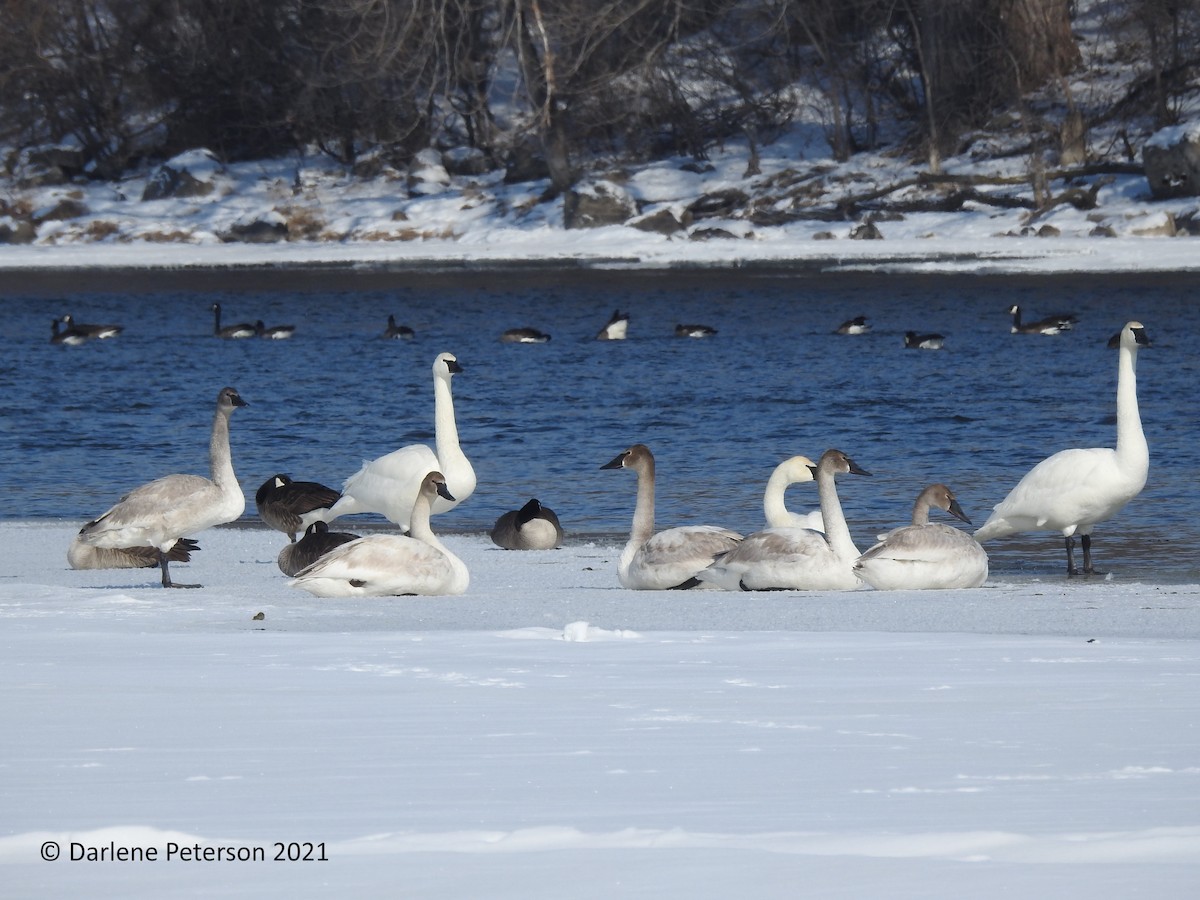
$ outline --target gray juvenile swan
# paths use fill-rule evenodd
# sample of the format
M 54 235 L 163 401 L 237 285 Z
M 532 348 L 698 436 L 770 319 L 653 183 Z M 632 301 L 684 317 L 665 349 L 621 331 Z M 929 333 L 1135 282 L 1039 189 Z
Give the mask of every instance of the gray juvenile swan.
M 772 527 L 753 533 L 698 574 L 697 578 L 728 590 L 851 590 L 861 586 L 851 567 L 860 554 L 854 545 L 836 492 L 835 475 L 842 474 L 870 475 L 840 450 L 827 450 L 816 465 L 816 478 L 826 533 L 794 527 Z
M 490 533 L 491 540 L 499 547 L 510 550 L 541 550 L 552 549 L 560 545 L 563 539 L 563 531 L 558 518 L 554 511 L 533 498 L 520 509 L 506 512 L 499 517 Z
M 741 534 L 721 527 L 704 525 L 674 527 L 658 533 L 654 533 L 655 461 L 650 449 L 642 444 L 635 444 L 600 468 L 605 469 L 625 468 L 634 471 L 638 478 L 637 498 L 630 536 L 618 562 L 618 578 L 623 587 L 636 590 L 685 589 L 704 586 L 696 577 L 697 573 L 708 566 L 719 555 L 732 549 L 742 538 Z
M 939 523 L 929 523 L 929 513 L 932 508 L 942 509 L 967 524 L 971 524 L 950 488 L 937 482 L 928 486 L 919 494 L 913 508 L 911 524 L 891 530 L 857 560 L 853 570 L 865 582 L 878 590 L 915 589 L 948 589 L 980 587 L 988 578 L 988 557 L 982 547 L 973 537 L 958 529 Z
M 233 469 L 229 439 L 229 420 L 234 409 L 248 405 L 233 387 L 225 387 L 219 393 L 211 431 L 210 446 L 211 479 L 189 474 L 167 475 L 132 490 L 108 511 L 82 528 L 79 534 L 84 543 L 103 549 L 156 548 L 164 587 L 200 587 L 172 583 L 168 566 L 169 554 L 179 538 L 192 535 L 208 528 L 236 520 L 245 510 L 245 498 Z
M 437 471 L 424 475 L 410 518 L 410 535 L 374 534 L 351 541 L 333 549 L 299 573 L 289 584 L 320 597 L 396 596 L 401 595 L 461 595 L 469 585 L 469 573 L 465 564 L 441 543 L 429 527 L 432 499 L 437 496 L 452 501 L 445 477 Z
M 1143 490 L 1148 474 L 1149 460 L 1148 445 L 1141 425 L 1136 386 L 1136 360 L 1138 348 L 1150 345 L 1142 324 L 1131 320 L 1121 331 L 1117 383 L 1117 432 L 1115 448 L 1076 448 L 1063 450 L 1042 461 L 1029 471 L 997 506 L 975 536 L 980 542 L 1026 531 L 1058 531 L 1065 537 L 1068 577 L 1094 574 L 1091 556 L 1091 535 L 1094 525 L 1112 517 Z M 1082 539 L 1083 569 L 1076 569 L 1073 552 L 1077 533 Z

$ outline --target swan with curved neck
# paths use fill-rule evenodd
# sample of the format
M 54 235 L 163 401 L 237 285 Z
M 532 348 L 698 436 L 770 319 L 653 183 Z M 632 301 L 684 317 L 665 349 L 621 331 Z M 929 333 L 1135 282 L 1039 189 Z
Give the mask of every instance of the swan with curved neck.
M 462 594 L 469 585 L 469 572 L 465 564 L 445 547 L 432 531 L 430 525 L 431 504 L 436 496 L 451 502 L 454 498 L 447 489 L 447 481 L 441 472 L 434 471 L 423 476 L 411 514 L 409 535 L 373 534 L 343 543 L 321 556 L 316 562 L 299 572 L 289 584 L 320 597 L 341 597 Z
M 728 590 L 850 590 L 862 586 L 851 568 L 859 555 L 849 531 L 836 491 L 835 476 L 839 474 L 870 475 L 840 450 L 827 450 L 815 467 L 825 532 L 793 527 L 771 527 L 752 534 L 698 575 L 700 579 Z
M 786 506 L 785 497 L 787 487 L 795 483 L 806 483 L 814 480 L 814 463 L 806 456 L 793 456 L 777 465 L 768 480 L 763 499 L 764 514 L 768 527 L 796 527 L 824 531 L 823 519 L 819 509 L 803 514 L 791 512 Z
M 1095 525 L 1112 517 L 1142 490 L 1148 477 L 1149 453 L 1140 418 L 1136 381 L 1136 358 L 1139 347 L 1150 346 L 1143 324 L 1131 320 L 1121 331 L 1118 355 L 1116 448 L 1071 448 L 1052 455 L 1032 468 L 997 506 L 975 536 L 980 542 L 1026 531 L 1058 531 L 1065 537 L 1068 577 L 1094 574 L 1091 553 L 1091 535 Z M 1082 539 L 1083 569 L 1075 568 L 1074 551 L 1076 534 Z
M 602 469 L 630 469 L 637 474 L 637 497 L 630 536 L 618 561 L 618 578 L 623 587 L 636 590 L 686 589 L 703 586 L 696 577 L 697 573 L 710 565 L 717 556 L 732 549 L 743 537 L 739 533 L 715 526 L 681 526 L 655 533 L 655 462 L 652 452 L 644 444 L 635 444 L 604 465 Z
M 911 524 L 893 530 L 884 535 L 855 562 L 854 571 L 864 581 L 879 590 L 900 589 L 947 589 L 980 587 L 986 580 L 988 575 L 988 557 L 981 545 L 966 533 L 946 525 L 929 521 L 930 510 L 934 508 L 944 510 L 967 524 L 971 524 L 950 488 L 938 482 L 923 489 L 914 504 Z
M 84 542 L 98 548 L 116 548 L 151 547 L 156 549 L 164 587 L 199 587 L 173 583 L 169 575 L 168 561 L 178 539 L 195 534 L 210 527 L 234 521 L 245 511 L 245 498 L 233 469 L 229 437 L 229 420 L 234 409 L 248 405 L 233 387 L 226 387 L 219 393 L 210 436 L 210 479 L 188 474 L 167 475 L 132 490 L 108 511 L 82 528 L 79 534 Z
M 433 364 L 436 451 L 423 444 L 408 445 L 364 464 L 360 470 L 345 481 L 341 498 L 320 518 L 328 523 L 343 515 L 370 512 L 379 513 L 405 530 L 409 529 L 413 507 L 425 476 L 432 471 L 443 472 L 452 499 L 436 496 L 431 509 L 434 514 L 450 510 L 469 497 L 476 487 L 476 474 L 460 445 L 455 418 L 450 378 L 463 370 L 452 353 L 440 353 Z

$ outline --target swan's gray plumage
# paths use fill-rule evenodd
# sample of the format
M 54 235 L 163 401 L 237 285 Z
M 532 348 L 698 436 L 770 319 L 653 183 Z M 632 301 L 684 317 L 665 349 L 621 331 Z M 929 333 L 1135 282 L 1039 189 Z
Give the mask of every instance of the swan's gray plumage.
M 197 585 L 177 585 L 171 581 L 168 565 L 168 554 L 179 538 L 189 536 L 213 526 L 234 521 L 245 511 L 245 498 L 233 469 L 229 439 L 229 420 L 234 409 L 248 405 L 234 388 L 226 387 L 219 392 L 210 437 L 210 478 L 187 474 L 167 475 L 132 490 L 104 514 L 84 526 L 79 533 L 83 541 L 94 547 L 124 549 L 150 546 L 158 551 L 163 587 L 193 587 Z
M 255 497 L 256 509 L 263 522 L 274 529 L 288 535 L 291 542 L 295 542 L 297 533 L 306 530 L 312 523 L 322 519 L 322 511 L 328 510 L 342 496 L 339 492 L 320 483 L 308 481 L 293 481 L 288 475 L 280 473 L 268 478 L 257 491 Z
M 554 511 L 533 498 L 520 509 L 506 512 L 499 517 L 490 533 L 491 539 L 497 546 L 511 550 L 540 550 L 553 549 L 561 544 L 564 534 L 558 518 Z
M 84 570 L 134 568 L 150 568 L 159 566 L 158 549 L 151 547 L 112 548 L 95 547 L 85 542 L 81 535 L 77 534 L 68 549 L 67 557 L 71 569 Z M 180 538 L 167 553 L 168 560 L 172 562 L 188 562 L 192 552 L 200 550 L 198 542 L 192 539 Z
M 337 547 L 358 539 L 359 535 L 343 532 L 330 532 L 326 523 L 319 521 L 309 525 L 304 535 L 298 542 L 286 544 L 277 556 L 277 565 L 284 574 L 290 577 L 296 576 L 299 572 L 315 563 L 322 557 Z
M 257 333 L 255 325 L 246 322 L 223 326 L 221 322 L 222 310 L 220 303 L 213 303 L 211 309 L 214 314 L 214 336 L 223 339 L 243 339 L 255 337 Z

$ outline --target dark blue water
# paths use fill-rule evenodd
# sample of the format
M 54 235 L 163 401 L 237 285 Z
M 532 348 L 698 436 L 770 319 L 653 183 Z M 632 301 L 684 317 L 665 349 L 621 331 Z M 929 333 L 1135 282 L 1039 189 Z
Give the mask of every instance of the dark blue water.
M 1151 452 L 1151 476 L 1145 492 L 1095 535 L 1097 562 L 1123 576 L 1172 582 L 1200 575 L 1200 449 L 1197 445 L 1200 313 L 1194 276 L 1133 278 L 810 275 L 733 272 L 650 273 L 521 271 L 432 275 L 319 270 L 234 273 L 55 273 L 10 277 L 4 301 L 0 381 L 6 402 L 0 437 L 4 518 L 87 520 L 135 485 L 172 471 L 206 473 L 208 431 L 217 390 L 233 384 L 251 405 L 232 420 L 233 459 L 254 519 L 252 493 L 273 472 L 336 486 L 363 461 L 412 442 L 433 442 L 431 363 L 439 351 L 454 351 L 466 371 L 453 380 L 460 437 L 479 475 L 479 487 L 466 504 L 434 521 L 442 532 L 485 531 L 500 513 L 536 496 L 555 509 L 573 536 L 626 532 L 635 499 L 632 474 L 598 468 L 631 443 L 646 442 L 658 457 L 658 526 L 705 522 L 751 530 L 762 525 L 761 492 L 773 466 L 788 455 L 842 448 L 874 476 L 841 480 L 841 497 L 860 549 L 880 530 L 903 523 L 921 486 L 945 480 L 977 525 L 1034 462 L 1064 447 L 1114 445 L 1116 354 L 1105 342 L 1129 318 L 1142 320 L 1156 346 L 1139 357 L 1139 395 Z M 988 544 L 994 571 L 1059 574 L 1063 564 L 1060 536 L 1043 534 Z M 219 341 L 211 334 L 211 303 L 222 302 L 227 320 L 297 325 L 292 341 Z M 50 345 L 50 319 L 66 312 L 80 321 L 121 323 L 121 337 L 74 348 Z M 1015 301 L 1032 317 L 1070 310 L 1082 320 L 1074 331 L 1055 338 L 1011 335 L 1005 308 Z M 616 307 L 632 314 L 627 342 L 596 342 L 592 337 Z M 497 340 L 504 329 L 525 324 L 552 334 L 547 345 L 508 345 Z M 942 332 L 947 348 L 934 352 L 903 349 L 905 330 Z M 409 343 L 380 340 L 389 312 L 418 332 Z M 857 338 L 833 334 L 836 324 L 855 315 L 868 315 L 874 330 Z M 714 339 L 674 338 L 677 322 L 709 323 L 720 331 Z M 787 494 L 792 509 L 816 507 L 815 487 L 797 484 Z

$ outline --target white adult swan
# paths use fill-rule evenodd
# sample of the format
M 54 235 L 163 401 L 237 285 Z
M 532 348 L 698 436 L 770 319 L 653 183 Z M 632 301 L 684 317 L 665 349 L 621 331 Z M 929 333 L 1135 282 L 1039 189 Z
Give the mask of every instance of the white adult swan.
M 506 512 L 499 517 L 490 533 L 491 540 L 501 548 L 512 550 L 544 550 L 557 548 L 563 540 L 563 530 L 556 513 L 533 498 L 520 509 Z
M 379 513 L 406 531 L 423 478 L 431 471 L 443 472 L 452 500 L 437 496 L 432 507 L 433 514 L 451 510 L 471 495 L 476 487 L 476 475 L 470 462 L 461 449 L 455 420 L 451 387 L 451 376 L 463 371 L 452 353 L 440 353 L 432 365 L 434 387 L 436 452 L 423 444 L 408 445 L 364 464 L 360 470 L 344 482 L 341 499 L 322 518 L 327 522 L 344 515 L 368 512 Z
M 804 514 L 792 512 L 786 507 L 785 496 L 787 487 L 792 484 L 810 482 L 814 480 L 814 463 L 806 456 L 793 456 L 777 465 L 768 480 L 764 495 L 763 505 L 765 518 L 768 527 L 796 527 L 824 531 L 823 519 L 819 508 Z
M 1142 490 L 1148 476 L 1149 454 L 1140 419 L 1136 389 L 1136 357 L 1139 346 L 1150 346 L 1142 324 L 1132 320 L 1122 328 L 1119 351 L 1117 386 L 1117 448 L 1065 449 L 1040 462 L 1019 481 L 975 535 L 980 542 L 1025 531 L 1059 531 L 1065 536 L 1068 576 L 1094 574 L 1091 558 L 1091 535 L 1094 525 L 1112 517 Z M 1083 569 L 1076 569 L 1073 552 L 1076 533 L 1082 537 Z
M 631 468 L 638 476 L 637 498 L 630 537 L 621 555 L 618 565 L 618 578 L 623 587 L 636 590 L 685 589 L 702 586 L 695 575 L 711 564 L 714 558 L 736 546 L 743 535 L 717 526 L 679 526 L 654 534 L 655 466 L 653 454 L 644 444 L 635 444 L 604 465 L 602 469 Z
M 211 479 L 189 474 L 167 475 L 132 490 L 103 515 L 83 527 L 79 534 L 84 542 L 95 547 L 125 549 L 137 547 L 156 547 L 164 587 L 199 587 L 172 583 L 168 567 L 169 554 L 179 538 L 195 534 L 210 527 L 236 520 L 245 510 L 245 498 L 233 469 L 229 438 L 229 420 L 234 409 L 248 405 L 233 387 L 226 387 L 219 392 L 211 431 L 210 448 Z
M 939 523 L 929 523 L 929 511 L 935 507 L 944 510 L 967 524 L 971 524 L 950 488 L 942 483 L 928 485 L 919 495 L 913 507 L 911 524 L 891 530 L 857 560 L 853 569 L 862 580 L 878 590 L 977 588 L 986 581 L 988 574 L 988 556 L 981 546 L 973 537 L 958 529 Z
M 410 518 L 410 535 L 386 534 L 369 535 L 336 547 L 299 573 L 289 584 L 320 597 L 340 597 L 418 595 L 461 595 L 469 585 L 469 574 L 466 565 L 440 542 L 430 528 L 431 503 L 436 496 L 453 501 L 443 474 L 435 471 L 423 476 Z
M 700 579 L 728 590 L 848 590 L 861 587 L 851 568 L 860 554 L 852 540 L 836 491 L 835 478 L 837 474 L 870 474 L 856 465 L 846 454 L 838 450 L 827 450 L 816 465 L 816 477 L 826 532 L 792 527 L 772 527 L 752 534 L 698 575 Z

